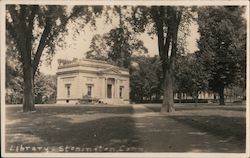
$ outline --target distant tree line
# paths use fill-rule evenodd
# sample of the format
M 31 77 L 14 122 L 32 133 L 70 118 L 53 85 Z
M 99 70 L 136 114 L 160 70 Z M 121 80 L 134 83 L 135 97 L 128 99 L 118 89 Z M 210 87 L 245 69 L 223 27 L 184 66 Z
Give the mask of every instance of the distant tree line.
M 195 53 L 179 56 L 176 64 L 174 80 L 175 82 L 174 88 L 175 102 L 191 102 L 195 103 L 212 101 L 213 102 L 219 102 L 219 96 L 217 92 L 212 90 L 212 87 L 209 86 L 209 74 L 204 70 L 204 66 L 201 61 L 199 52 Z M 137 56 L 133 59 L 130 77 L 130 87 L 131 89 L 130 94 L 130 98 L 133 102 L 142 103 L 148 102 L 149 103 L 158 103 L 162 102 L 163 91 L 162 76 L 159 57 L 157 55 L 153 57 L 147 56 Z M 224 95 L 227 99 L 227 101 L 233 102 L 234 101 L 239 101 L 245 98 L 245 88 L 243 84 L 238 84 L 238 80 L 234 80 L 236 81 L 228 86 Z M 213 95 L 209 98 L 198 99 L 198 96 L 204 93 Z M 184 93 L 186 97 L 182 96 Z M 188 96 L 189 100 L 186 100 Z

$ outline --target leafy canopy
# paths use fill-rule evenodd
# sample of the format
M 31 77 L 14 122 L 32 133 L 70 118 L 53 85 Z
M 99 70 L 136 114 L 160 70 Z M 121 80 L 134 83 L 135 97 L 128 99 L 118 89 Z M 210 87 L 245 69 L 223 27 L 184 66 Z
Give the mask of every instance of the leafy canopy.
M 200 60 L 203 64 L 208 75 L 209 87 L 216 92 L 225 87 L 238 81 L 238 80 L 241 75 L 244 79 L 245 74 L 246 58 L 246 22 L 243 15 L 245 9 L 244 7 L 234 6 L 230 7 L 221 6 L 217 7 L 203 7 L 199 8 L 198 13 L 198 19 L 200 38 L 198 44 L 200 51 Z

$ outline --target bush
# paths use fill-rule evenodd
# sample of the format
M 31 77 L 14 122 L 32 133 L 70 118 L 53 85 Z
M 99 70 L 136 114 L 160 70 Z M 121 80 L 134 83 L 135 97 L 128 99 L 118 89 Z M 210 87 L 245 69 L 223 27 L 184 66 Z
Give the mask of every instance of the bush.
M 175 98 L 174 103 L 194 103 L 197 101 L 194 99 L 182 99 L 180 100 L 176 99 Z M 208 103 L 208 100 L 206 99 L 198 99 L 198 103 Z
M 98 103 L 99 102 L 99 98 L 92 97 L 87 95 L 85 95 L 81 98 L 83 99 L 80 99 L 79 103 L 83 103 L 81 104 L 88 103 Z

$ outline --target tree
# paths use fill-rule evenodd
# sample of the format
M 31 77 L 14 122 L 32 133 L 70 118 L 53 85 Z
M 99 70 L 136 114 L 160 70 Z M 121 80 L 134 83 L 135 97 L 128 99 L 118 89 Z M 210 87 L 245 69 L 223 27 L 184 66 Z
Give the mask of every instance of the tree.
M 154 96 L 154 100 L 160 99 L 159 98 L 160 94 L 159 93 L 159 84 L 160 80 L 159 80 L 157 72 L 161 70 L 158 70 L 161 68 L 160 65 L 159 57 L 157 56 L 152 57 L 144 56 L 135 56 L 132 61 L 134 64 L 133 63 L 131 67 L 130 80 L 130 86 L 131 90 L 130 95 L 132 100 L 134 101 L 141 102 L 145 101 L 145 98 L 148 101 L 152 101 L 153 99 L 152 97 Z
M 39 66 L 40 61 L 42 54 L 46 53 L 50 60 L 55 52 L 56 46 L 62 46 L 64 38 L 67 32 L 67 23 L 71 20 L 76 20 L 77 17 L 81 17 L 82 26 L 83 28 L 86 23 L 90 22 L 94 23 L 92 19 L 101 12 L 101 7 L 97 6 L 96 7 L 84 6 L 74 6 L 72 10 L 69 14 L 66 6 L 58 5 L 6 5 L 6 36 L 15 49 L 18 54 L 20 61 L 22 65 L 24 85 L 23 88 L 24 89 L 23 112 L 35 110 L 34 101 L 34 77 L 36 73 Z
M 93 36 L 91 40 L 90 46 L 90 50 L 86 52 L 86 58 L 100 60 L 106 61 L 108 60 L 107 45 L 105 41 L 104 40 L 103 36 L 99 35 L 101 34 L 97 34 Z
M 90 47 L 91 50 L 87 52 L 87 56 L 85 57 L 89 58 L 108 61 L 109 63 L 122 67 L 126 68 L 130 68 L 132 54 L 135 52 L 146 53 L 148 52 L 147 48 L 145 48 L 143 43 L 142 41 L 137 39 L 128 29 L 124 28 L 123 29 L 119 28 L 113 28 L 115 29 L 111 29 L 107 34 L 106 32 L 103 36 L 97 35 L 95 35 L 92 39 Z M 120 33 L 120 30 L 122 30 L 122 33 Z
M 196 104 L 198 103 L 198 97 L 200 93 L 206 91 L 208 86 L 207 76 L 208 76 L 204 70 L 203 65 L 201 64 L 197 55 L 200 52 L 196 52 L 192 54 L 188 54 L 185 56 L 179 56 L 176 65 L 175 74 L 176 88 L 177 86 L 176 91 L 180 93 L 186 93 L 191 95 L 195 100 Z M 184 65 L 186 66 L 181 66 Z
M 45 103 L 53 102 L 53 104 L 56 100 L 56 76 L 50 75 L 45 75 L 41 73 L 37 73 L 37 74 L 34 81 L 34 86 L 35 102 L 40 104 Z
M 23 86 L 22 88 L 23 82 L 22 73 L 21 64 L 18 59 L 18 58 L 17 54 L 13 53 L 13 52 L 17 51 L 13 48 L 12 42 L 11 44 L 9 39 L 5 42 L 7 43 L 6 58 L 6 72 L 5 70 L 6 76 L 6 103 L 14 104 L 18 104 L 22 103 L 23 97 L 22 99 L 23 90 Z
M 23 91 L 23 87 L 24 81 L 22 77 L 23 74 L 20 61 L 15 58 L 8 53 L 7 55 L 8 60 L 6 60 L 6 87 L 7 91 L 6 98 L 6 102 L 12 104 L 18 104 L 22 103 L 23 99 L 22 97 Z M 49 75 L 45 75 L 41 73 L 37 70 L 38 71 L 35 76 L 34 81 L 34 92 L 35 102 L 38 103 L 42 103 L 46 101 L 53 100 L 53 98 L 55 102 L 56 88 L 56 77 L 54 76 Z M 7 49 L 7 53 L 10 50 L 8 49 Z
M 19 62 L 19 67 L 17 63 L 11 63 L 7 62 L 6 69 L 6 80 L 7 78 L 6 87 L 7 91 L 6 98 L 6 102 L 10 104 L 17 104 L 22 103 L 23 97 L 22 99 L 23 90 L 23 86 L 24 82 L 22 76 L 22 69 L 20 69 L 20 64 Z M 35 103 L 39 104 L 43 103 L 54 102 L 56 98 L 56 77 L 54 76 L 49 75 L 45 75 L 39 72 L 35 74 L 34 85 L 34 91 Z
M 149 34 L 156 34 L 158 41 L 158 50 L 160 58 L 162 69 L 164 85 L 164 93 L 163 102 L 161 110 L 163 112 L 170 112 L 174 111 L 173 90 L 173 86 L 174 82 L 173 77 L 174 76 L 173 72 L 176 60 L 176 55 L 178 52 L 178 40 L 181 40 L 180 32 L 184 32 L 188 29 L 184 26 L 190 24 L 190 17 L 192 17 L 191 8 L 187 7 L 163 6 L 152 6 L 150 7 L 138 6 L 133 9 L 133 17 L 130 22 L 132 23 L 136 32 L 144 32 L 147 28 Z M 150 29 L 146 27 L 149 25 Z
M 246 53 L 246 22 L 243 15 L 245 8 L 237 6 L 220 6 L 216 7 L 203 7 L 199 8 L 198 13 L 198 22 L 200 35 L 200 39 L 198 44 L 200 51 L 200 60 L 202 61 L 207 73 L 209 74 L 208 78 L 209 86 L 213 91 L 219 94 L 220 98 L 219 104 L 224 106 L 224 89 L 230 85 L 236 83 L 240 76 L 245 79 Z
M 8 60 L 6 64 L 6 103 L 17 104 L 21 103 L 23 98 L 22 97 L 23 90 L 22 85 L 23 85 L 23 81 L 20 70 L 20 63 L 19 65 L 15 62 L 10 63 L 10 60 Z
M 86 57 L 89 58 L 101 60 L 105 60 L 112 64 L 122 67 L 126 68 L 130 68 L 132 54 L 135 52 L 143 53 L 147 53 L 148 52 L 147 48 L 144 47 L 144 45 L 143 41 L 138 39 L 136 35 L 134 34 L 130 28 L 130 24 L 125 21 L 129 18 L 130 14 L 124 13 L 124 11 L 129 8 L 126 6 L 115 6 L 113 7 L 107 8 L 112 11 L 115 16 L 118 17 L 119 22 L 118 26 L 110 30 L 109 32 L 102 35 L 97 34 L 92 38 L 90 46 L 90 51 L 88 51 Z M 107 18 L 114 18 L 113 16 L 107 15 Z

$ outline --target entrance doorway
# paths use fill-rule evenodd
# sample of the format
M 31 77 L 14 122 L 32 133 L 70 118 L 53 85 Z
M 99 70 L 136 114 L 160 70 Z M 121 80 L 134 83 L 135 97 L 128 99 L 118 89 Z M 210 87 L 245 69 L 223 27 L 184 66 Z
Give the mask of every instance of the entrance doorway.
M 115 98 L 114 91 L 115 93 L 115 79 L 113 78 L 108 78 L 107 83 L 107 98 L 111 99 L 109 98 Z
M 112 98 L 112 86 L 113 85 L 109 84 L 107 86 L 107 98 Z

